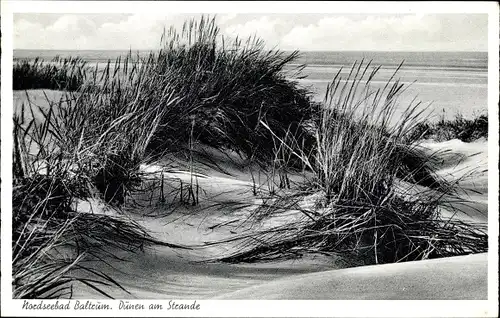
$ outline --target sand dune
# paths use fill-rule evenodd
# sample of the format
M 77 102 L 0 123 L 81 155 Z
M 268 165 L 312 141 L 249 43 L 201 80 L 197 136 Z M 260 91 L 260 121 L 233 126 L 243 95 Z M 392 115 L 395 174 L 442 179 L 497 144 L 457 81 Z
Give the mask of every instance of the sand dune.
M 421 144 L 432 151 L 440 151 L 440 155 L 442 160 L 438 174 L 449 181 L 457 182 L 461 189 L 460 196 L 468 202 L 459 202 L 451 204 L 443 213 L 449 216 L 453 216 L 467 221 L 488 222 L 488 145 L 486 140 L 482 139 L 469 143 L 455 139 L 439 143 L 433 142 L 428 142 Z
M 192 263 L 191 260 L 199 260 L 225 252 L 221 245 L 192 251 L 175 251 L 168 249 L 156 249 L 138 257 L 127 264 L 117 264 L 112 273 L 132 294 L 119 294 L 120 298 L 164 298 L 169 297 L 201 299 L 205 298 L 228 299 L 487 299 L 487 254 L 473 255 L 406 263 L 344 268 L 339 263 L 325 257 L 309 258 L 294 261 L 247 265 L 207 264 Z M 160 238 L 173 243 L 195 244 L 226 238 L 247 228 L 238 226 L 244 220 L 244 216 L 211 208 L 202 212 L 179 211 L 159 219 L 142 219 L 143 224 Z M 483 142 L 468 144 L 452 141 L 431 146 L 449 149 L 447 158 L 465 155 L 457 163 L 470 170 L 480 170 L 474 181 L 483 183 L 487 190 L 487 173 L 483 171 L 487 163 L 487 144 Z M 199 183 L 204 190 L 207 198 L 224 190 L 224 195 L 217 198 L 222 200 L 251 198 L 249 179 L 237 175 L 233 177 L 213 176 L 209 173 L 200 176 Z M 469 197 L 469 208 L 463 213 L 455 214 L 455 217 L 481 222 L 487 221 L 487 191 L 479 191 Z M 80 298 L 99 297 L 91 291 L 82 289 L 75 295 Z M 460 178 L 462 174 L 451 171 L 440 171 L 447 179 Z M 477 163 L 466 156 L 472 152 L 479 152 L 478 156 L 486 160 Z M 189 175 L 175 171 L 170 173 L 171 177 L 187 180 Z M 215 224 L 236 221 L 230 225 L 210 230 Z M 452 165 L 444 163 L 443 170 Z M 445 211 L 453 215 L 456 210 Z M 159 170 L 150 167 L 151 172 Z
M 487 299 L 487 254 L 481 254 L 405 263 L 367 266 L 329 271 L 286 278 L 248 288 L 221 296 L 220 299 L 270 299 L 361 300 L 366 299 L 375 300 L 398 299 L 426 300 L 430 299 L 443 300 L 478 299 Z
M 113 289 L 112 294 L 118 298 L 170 298 L 197 299 L 206 298 L 229 299 L 487 299 L 487 254 L 483 254 L 396 264 L 343 268 L 336 260 L 325 257 L 307 257 L 301 260 L 248 265 L 206 264 L 195 262 L 218 255 L 225 251 L 223 245 L 186 251 L 178 251 L 167 248 L 154 248 L 137 255 L 117 255 L 127 258 L 127 261 L 113 261 L 110 267 L 102 263 L 94 264 L 96 268 L 109 274 L 129 290 L 129 294 Z M 233 200 L 254 200 L 251 194 L 252 179 L 248 171 L 239 169 L 239 164 L 234 161 L 225 161 L 221 154 L 217 160 L 232 176 L 211 169 L 198 175 L 197 180 L 202 190 L 199 209 L 182 207 L 173 212 L 168 208 L 157 206 L 151 211 L 155 218 L 139 215 L 138 211 L 130 211 L 130 216 L 145 226 L 156 237 L 172 243 L 201 245 L 205 242 L 227 238 L 234 234 L 249 230 L 245 221 L 245 211 L 239 213 L 217 206 L 217 202 L 229 202 Z M 456 139 L 442 143 L 427 142 L 423 145 L 432 151 L 448 149 L 443 155 L 439 173 L 448 180 L 456 180 L 465 189 L 464 196 L 471 202 L 453 205 L 442 213 L 469 220 L 484 222 L 488 221 L 488 175 L 486 170 L 488 161 L 487 142 L 462 143 Z M 75 298 L 103 298 L 99 293 L 82 286 L 74 291 Z M 179 180 L 189 181 L 190 175 L 181 171 L 171 171 L 165 174 L 174 187 Z M 18 109 L 24 98 L 22 94 L 15 92 L 14 106 Z M 142 169 L 153 174 L 161 170 L 161 166 L 149 166 Z M 45 101 L 40 91 L 35 91 L 36 101 L 43 104 Z M 101 209 L 97 202 L 93 209 L 94 213 Z M 79 209 L 90 209 L 91 205 L 82 205 Z M 456 215 L 457 207 L 465 210 Z M 292 215 L 285 215 L 282 222 Z M 227 226 L 217 226 L 226 222 Z

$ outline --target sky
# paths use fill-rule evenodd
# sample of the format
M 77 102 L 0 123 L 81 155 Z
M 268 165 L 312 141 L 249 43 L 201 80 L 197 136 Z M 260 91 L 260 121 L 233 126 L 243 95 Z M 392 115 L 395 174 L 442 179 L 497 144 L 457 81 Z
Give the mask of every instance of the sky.
M 318 51 L 488 51 L 488 14 L 225 14 L 216 14 L 216 19 L 221 33 L 227 38 L 238 36 L 243 38 L 255 35 L 265 41 L 267 47 L 285 50 Z M 14 17 L 14 49 L 94 50 L 154 49 L 159 47 L 161 35 L 165 27 L 173 26 L 180 28 L 185 20 L 201 16 L 193 14 L 78 14 L 16 13 Z

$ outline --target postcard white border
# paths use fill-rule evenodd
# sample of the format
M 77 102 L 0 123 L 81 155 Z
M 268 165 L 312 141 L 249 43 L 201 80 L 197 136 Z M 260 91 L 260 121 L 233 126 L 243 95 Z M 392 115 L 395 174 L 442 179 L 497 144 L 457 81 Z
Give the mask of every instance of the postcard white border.
M 1 97 L 2 105 L 1 134 L 1 164 L 2 196 L 1 201 L 2 215 L 1 232 L 2 236 L 1 267 L 2 271 L 1 292 L 2 315 L 18 315 L 29 316 L 29 312 L 19 310 L 23 300 L 12 300 L 11 276 L 6 274 L 12 271 L 10 241 L 11 234 L 12 164 L 11 152 L 12 146 L 12 82 L 12 41 L 13 13 L 138 13 L 159 12 L 198 13 L 355 13 L 487 13 L 489 17 L 489 65 L 488 80 L 489 134 L 488 144 L 489 152 L 489 210 L 488 301 L 258 301 L 252 300 L 230 301 L 198 300 L 203 309 L 198 312 L 160 312 L 157 316 L 217 316 L 221 317 L 238 316 L 252 316 L 259 317 L 270 316 L 283 317 L 287 316 L 400 317 L 492 317 L 498 314 L 498 191 L 499 187 L 498 174 L 498 133 L 499 63 L 498 59 L 499 43 L 499 8 L 495 2 L 298 2 L 252 2 L 221 2 L 215 1 L 189 2 L 145 2 L 129 1 L 125 2 L 85 1 L 8 1 L 2 0 L 1 5 L 2 52 Z M 34 311 L 33 316 L 71 315 L 80 316 L 117 316 L 117 312 L 92 311 L 68 312 Z M 123 312 L 122 316 L 156 316 L 153 311 L 143 312 Z M 117 303 L 112 300 L 99 300 L 103 303 Z M 146 305 L 153 300 L 139 300 Z

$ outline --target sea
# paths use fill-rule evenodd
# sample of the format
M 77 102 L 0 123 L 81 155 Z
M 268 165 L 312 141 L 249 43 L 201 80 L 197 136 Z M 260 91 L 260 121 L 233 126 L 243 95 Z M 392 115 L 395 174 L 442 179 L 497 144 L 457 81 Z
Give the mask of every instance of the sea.
M 318 51 L 311 52 L 303 51 L 295 61 L 286 68 L 291 71 L 297 67 L 305 65 L 301 72 L 301 78 L 296 80 L 300 85 L 309 89 L 313 94 L 314 98 L 320 101 L 324 99 L 328 85 L 339 71 L 342 78 L 346 78 L 353 64 L 361 62 L 368 63 L 373 67 L 380 66 L 378 73 L 371 83 L 374 88 L 383 87 L 401 63 L 401 67 L 394 77 L 407 88 L 397 101 L 404 108 L 410 103 L 421 102 L 422 107 L 426 109 L 425 115 L 431 120 L 436 120 L 443 117 L 449 119 L 459 114 L 467 118 L 471 118 L 480 114 L 487 114 L 488 106 L 487 96 L 488 80 L 488 52 L 404 52 Z M 125 55 L 128 51 L 94 50 L 78 50 L 74 51 L 58 50 L 14 50 L 14 59 L 33 59 L 37 57 L 49 61 L 56 56 L 66 57 L 71 56 L 79 56 L 91 64 L 104 64 L 109 60 L 113 61 L 119 56 Z M 146 55 L 148 51 L 138 51 L 139 55 Z

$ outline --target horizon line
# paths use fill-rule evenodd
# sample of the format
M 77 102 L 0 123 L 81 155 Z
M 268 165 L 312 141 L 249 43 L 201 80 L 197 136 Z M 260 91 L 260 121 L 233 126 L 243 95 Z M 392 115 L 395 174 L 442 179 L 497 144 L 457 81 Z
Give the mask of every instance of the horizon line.
M 295 49 L 284 49 L 274 48 L 268 50 L 279 50 L 285 52 L 291 52 L 295 51 L 304 52 L 372 52 L 395 53 L 432 53 L 436 52 L 445 53 L 487 53 L 490 51 L 457 50 L 453 51 L 453 50 L 398 50 L 391 51 L 383 50 L 317 50 Z M 13 51 L 78 51 L 133 51 L 155 51 L 160 50 L 159 48 L 151 49 L 111 49 L 52 49 L 30 48 L 13 48 Z

